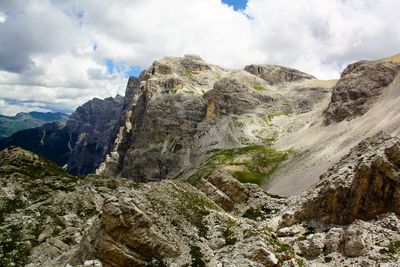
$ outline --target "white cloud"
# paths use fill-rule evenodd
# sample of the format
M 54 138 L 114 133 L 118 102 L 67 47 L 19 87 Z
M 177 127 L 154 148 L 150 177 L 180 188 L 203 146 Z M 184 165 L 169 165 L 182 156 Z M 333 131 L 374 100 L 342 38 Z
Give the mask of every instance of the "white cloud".
M 40 104 L 32 103 L 23 103 L 13 104 L 9 103 L 4 100 L 0 100 L 0 114 L 8 116 L 13 116 L 18 113 L 21 112 L 29 112 L 33 111 L 46 112 L 52 111 L 51 110 L 44 107 Z
M 217 0 L 154 0 L 150 1 L 130 0 L 113 1 L 77 0 L 7 1 L 0 2 L 0 36 L 5 37 L 0 44 L 0 98 L 27 102 L 54 103 L 71 109 L 94 97 L 105 97 L 123 93 L 126 82 L 124 71 L 129 66 L 147 67 L 154 59 L 167 55 L 181 56 L 186 53 L 200 54 L 207 62 L 233 68 L 242 68 L 245 64 L 258 63 L 280 64 L 297 68 L 315 75 L 320 78 L 336 78 L 345 65 L 356 60 L 379 58 L 400 52 L 400 29 L 397 25 L 397 15 L 395 11 L 400 9 L 400 1 L 394 0 L 249 0 L 245 11 L 236 11 Z M 110 74 L 107 68 L 106 60 L 119 64 Z
M 4 23 L 7 19 L 6 15 L 4 13 L 0 12 L 0 23 Z

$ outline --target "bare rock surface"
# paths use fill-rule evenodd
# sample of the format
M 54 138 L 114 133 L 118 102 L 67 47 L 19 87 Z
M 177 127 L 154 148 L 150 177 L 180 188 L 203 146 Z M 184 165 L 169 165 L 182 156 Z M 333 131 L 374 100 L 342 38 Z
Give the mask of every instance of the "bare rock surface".
M 351 150 L 349 154 L 343 157 L 341 161 L 328 170 L 325 174 L 320 177 L 320 181 L 316 186 L 305 193 L 300 205 L 293 216 L 295 220 L 305 220 L 312 219 L 327 223 L 345 224 L 350 223 L 356 219 L 370 220 L 381 214 L 389 212 L 393 212 L 400 215 L 399 196 L 400 198 L 400 174 L 399 170 L 400 156 L 400 140 L 383 133 L 379 134 L 363 141 Z
M 0 207 L 2 216 L 0 222 L 0 263 L 5 266 L 140 266 L 153 265 L 176 266 L 222 266 L 226 265 L 245 266 L 323 266 L 335 266 L 339 263 L 347 265 L 393 263 L 399 260 L 400 244 L 400 218 L 394 213 L 384 213 L 377 215 L 371 220 L 355 220 L 349 224 L 330 224 L 320 220 L 319 213 L 306 213 L 315 216 L 288 223 L 288 219 L 296 218 L 296 212 L 289 213 L 293 207 L 306 207 L 299 197 L 285 198 L 270 195 L 254 184 L 241 184 L 229 173 L 219 170 L 199 182 L 195 187 L 185 182 L 168 180 L 143 184 L 119 178 L 95 176 L 81 177 L 70 176 L 55 165 L 34 154 L 18 148 L 10 148 L 0 152 Z M 394 158 L 396 139 L 381 134 L 374 141 L 366 140 L 366 144 L 374 146 L 375 152 L 386 151 Z M 278 219 L 288 227 L 278 229 Z M 335 185 L 335 179 L 330 179 L 331 186 Z M 208 190 L 205 184 L 212 186 L 213 190 Z M 378 144 L 384 146 L 379 151 Z M 224 195 L 224 201 L 219 200 Z
M 187 55 L 183 57 L 166 57 L 156 61 L 141 74 L 135 86 L 135 95 L 120 124 L 120 129 L 112 150 L 108 155 L 104 163 L 98 168 L 97 173 L 124 177 L 143 182 L 178 178 L 203 164 L 209 155 L 215 153 L 215 149 L 227 149 L 244 147 L 253 144 L 269 147 L 277 137 L 289 127 L 296 128 L 292 123 L 272 126 L 272 119 L 279 116 L 287 118 L 311 112 L 330 96 L 330 91 L 318 85 L 313 77 L 297 71 L 280 67 L 271 67 L 270 72 L 286 83 L 270 83 L 246 70 L 229 70 L 206 63 L 199 56 Z M 269 72 L 266 67 L 264 73 Z
M 342 72 L 341 77 L 333 90 L 331 102 L 328 107 L 324 112 L 325 120 L 325 124 L 327 125 L 333 122 L 339 122 L 346 119 L 350 120 L 355 117 L 363 115 L 368 111 L 379 96 L 383 94 L 383 89 L 389 85 L 396 77 L 400 72 L 400 63 L 399 61 L 387 59 L 388 60 L 368 61 L 361 61 L 351 64 Z
M 258 76 L 266 81 L 270 84 L 275 84 L 279 83 L 296 81 L 306 79 L 316 79 L 312 75 L 293 69 L 276 65 L 249 65 L 245 67 L 245 70 L 257 76 Z
M 105 99 L 94 98 L 76 109 L 71 115 L 65 123 L 49 123 L 37 128 L 20 131 L 5 139 L 0 139 L 0 150 L 10 146 L 18 146 L 43 156 L 55 162 L 60 166 L 64 167 L 69 173 L 76 175 L 84 175 L 93 173 L 103 160 L 113 144 L 116 133 L 116 125 L 120 117 L 124 103 L 124 97 L 120 96 L 114 98 L 110 97 Z
M 0 152 L 0 180 L 2 187 L 0 194 L 0 207 L 1 211 L 0 226 L 0 262 L 2 266 L 139 266 L 149 265 L 184 266 L 192 265 L 201 266 L 217 266 L 221 264 L 227 264 L 259 266 L 274 266 L 278 261 L 295 260 L 296 256 L 290 246 L 277 239 L 266 223 L 259 224 L 255 218 L 251 219 L 240 215 L 244 212 L 230 213 L 225 211 L 203 193 L 188 183 L 168 180 L 160 182 L 141 184 L 119 178 L 95 176 L 81 177 L 70 176 L 57 166 L 32 153 L 13 147 Z M 226 178 L 219 182 L 224 190 L 239 205 L 243 204 L 240 190 L 244 188 Z
M 275 266 L 391 266 L 400 261 L 399 175 L 400 157 L 400 140 L 382 132 L 355 145 L 360 138 L 349 139 L 345 127 L 335 131 L 333 124 L 323 125 L 323 111 L 328 106 L 333 81 L 320 81 L 299 71 L 273 66 L 255 66 L 242 70 L 228 70 L 208 64 L 194 54 L 182 58 L 168 57 L 156 61 L 137 78 L 130 78 L 118 121 L 113 127 L 115 141 L 106 160 L 97 171 L 103 175 L 72 176 L 52 163 L 23 149 L 13 147 L 0 151 L 0 266 Z M 286 198 L 268 193 L 259 187 L 295 157 L 323 173 L 317 184 L 302 194 Z M 94 102 L 79 111 L 68 126 L 80 132 L 99 131 L 103 125 L 110 130 L 107 118 L 98 126 L 88 110 L 101 111 Z M 325 137 L 329 142 L 332 135 L 343 136 L 344 143 L 333 143 L 335 150 L 317 147 L 327 153 L 340 152 L 330 169 L 307 157 L 318 151 L 311 145 Z M 396 82 L 384 88 L 382 97 L 390 107 L 395 104 Z M 310 151 L 302 154 L 291 147 L 292 141 L 302 135 L 299 142 Z M 375 103 L 365 118 L 381 115 Z M 85 148 L 91 137 L 83 135 L 78 138 Z M 394 60 L 384 60 L 385 68 L 379 69 L 386 78 L 386 67 Z M 311 138 L 309 134 L 317 129 L 321 131 Z M 298 171 L 297 176 L 315 174 Z M 349 122 L 345 120 L 336 124 L 341 127 Z M 345 153 L 343 147 L 354 147 Z

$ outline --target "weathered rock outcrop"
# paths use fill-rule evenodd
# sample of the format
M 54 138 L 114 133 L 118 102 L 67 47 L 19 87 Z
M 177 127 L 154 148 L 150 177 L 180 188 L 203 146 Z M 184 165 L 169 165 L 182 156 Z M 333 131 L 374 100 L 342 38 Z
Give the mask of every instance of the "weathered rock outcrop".
M 400 73 L 400 61 L 391 58 L 375 61 L 361 61 L 351 64 L 342 72 L 341 77 L 336 86 L 334 87 L 332 95 L 331 102 L 326 110 L 324 111 L 325 123 L 327 125 L 333 122 L 339 122 L 347 119 L 351 119 L 363 115 L 368 111 L 379 96 L 383 93 L 383 89 L 387 87 Z
M 258 76 L 272 85 L 286 82 L 290 82 L 302 80 L 307 79 L 315 79 L 315 77 L 306 73 L 290 68 L 285 67 L 276 65 L 249 65 L 245 67 L 245 70 L 253 74 L 254 75 Z
M 284 218 L 283 224 L 294 221 L 315 220 L 325 223 L 346 224 L 353 222 L 355 219 L 370 220 L 377 217 L 378 215 L 390 212 L 400 215 L 400 140 L 395 137 L 391 137 L 383 133 L 379 134 L 362 142 L 352 149 L 349 154 L 342 158 L 341 161 L 328 170 L 325 174 L 320 177 L 321 181 L 316 186 L 305 193 L 301 202 L 294 214 Z
M 274 116 L 286 116 L 308 112 L 314 109 L 315 105 L 329 96 L 329 91 L 303 82 L 314 78 L 298 71 L 275 67 L 273 72 L 287 82 L 296 81 L 296 85 L 291 86 L 271 85 L 259 77 L 243 70 L 228 70 L 205 63 L 199 56 L 187 55 L 181 58 L 166 57 L 154 62 L 151 67 L 141 73 L 135 89 L 135 98 L 120 125 L 120 130 L 111 152 L 98 170 L 98 174 L 115 175 L 146 182 L 178 177 L 193 169 L 204 161 L 214 149 L 222 149 L 246 146 L 252 143 L 270 145 L 277 133 L 272 129 L 270 121 Z
M 93 173 L 104 159 L 114 141 L 116 133 L 116 125 L 120 117 L 124 102 L 124 97 L 118 96 L 114 98 L 108 98 L 101 100 L 96 98 L 77 108 L 75 112 L 71 115 L 65 124 L 53 123 L 46 124 L 41 127 L 20 131 L 5 139 L 0 139 L 0 150 L 10 146 L 19 146 L 43 156 L 66 168 L 71 173 L 77 175 L 84 175 L 89 173 Z
M 283 101 L 270 95 L 261 94 L 242 82 L 237 78 L 224 78 L 214 84 L 213 89 L 204 94 L 204 99 L 207 103 L 207 109 L 206 120 L 216 119 L 228 115 L 241 115 L 252 111 L 259 106 L 265 109 L 269 108 L 271 113 L 275 112 L 276 113 L 281 111 Z
M 83 231 L 91 221 L 93 216 L 97 216 L 101 209 L 104 198 L 110 195 L 115 188 L 126 183 L 120 179 L 93 177 L 81 178 L 69 175 L 58 166 L 30 152 L 14 147 L 10 147 L 0 152 L 0 266 L 24 266 L 29 263 L 33 266 L 56 266 L 63 265 L 72 256 L 82 237 Z
M 114 98 L 107 98 L 103 100 L 95 98 L 92 100 L 77 108 L 75 112 L 71 115 L 64 128 L 70 136 L 69 145 L 71 149 L 67 165 L 67 170 L 73 174 L 82 175 L 90 173 L 94 173 L 96 169 L 104 159 L 114 141 L 116 133 L 116 125 L 120 117 L 124 103 L 124 97 L 118 96 Z
M 0 152 L 0 182 L 2 186 L 0 193 L 0 265 L 5 266 L 63 266 L 67 264 L 74 266 L 94 264 L 98 266 L 144 266 L 149 265 L 184 266 L 192 265 L 197 266 L 228 264 L 258 266 L 273 266 L 279 262 L 295 260 L 295 256 L 291 248 L 274 237 L 267 225 L 226 212 L 195 187 L 183 182 L 173 181 L 139 184 L 123 179 L 97 176 L 79 177 L 71 176 L 58 167 L 27 151 L 17 148 L 9 148 Z M 241 197 L 232 197 L 240 194 L 238 185 L 232 187 L 223 181 L 224 186 L 219 186 L 233 199 L 242 202 Z M 231 193 L 229 188 L 235 188 Z
M 351 266 L 362 263 L 368 266 L 373 266 L 380 262 L 394 263 L 400 260 L 400 218 L 394 213 L 379 215 L 376 219 L 367 221 L 355 220 L 349 225 L 331 225 L 308 219 L 292 226 L 275 231 L 274 227 L 284 211 L 297 202 L 297 198 L 289 199 L 270 196 L 254 184 L 241 184 L 228 173 L 219 170 L 197 183 L 197 188 L 184 182 L 169 180 L 144 184 L 138 184 L 125 179 L 98 176 L 78 177 L 71 176 L 55 165 L 31 153 L 18 148 L 10 148 L 0 152 L 0 257 L 0 264 L 6 266 L 83 266 L 152 266 L 222 266 L 232 264 L 238 266 L 285 266 L 322 265 L 335 266 L 339 263 Z M 398 142 L 386 136 L 367 141 L 369 146 L 385 145 L 381 152 L 397 162 Z M 367 153 L 368 157 L 374 162 L 373 157 Z M 305 207 L 304 202 L 300 202 L 300 207 Z M 315 204 L 312 199 L 305 199 Z M 221 202 L 220 196 L 226 200 Z

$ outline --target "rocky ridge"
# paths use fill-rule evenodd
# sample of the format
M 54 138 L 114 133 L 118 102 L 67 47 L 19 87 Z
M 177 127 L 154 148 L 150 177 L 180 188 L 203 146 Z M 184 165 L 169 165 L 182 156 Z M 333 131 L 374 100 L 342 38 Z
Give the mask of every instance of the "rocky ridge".
M 124 97 L 118 96 L 114 98 L 107 98 L 103 100 L 96 98 L 77 108 L 75 112 L 71 115 L 65 123 L 49 123 L 37 128 L 29 129 L 20 131 L 7 138 L 0 139 L 0 150 L 10 146 L 19 146 L 43 156 L 55 162 L 60 166 L 62 166 L 69 172 L 76 175 L 84 175 L 89 173 L 93 173 L 104 159 L 114 141 L 116 133 L 116 124 L 120 118 L 124 102 Z
M 102 266 L 152 266 L 156 265 L 179 266 L 189 265 L 198 266 L 214 266 L 219 264 L 236 263 L 237 265 L 272 266 L 280 261 L 296 261 L 296 257 L 289 246 L 276 238 L 267 224 L 256 221 L 269 214 L 254 207 L 251 212 L 228 213 L 196 188 L 186 183 L 177 181 L 164 181 L 155 183 L 141 184 L 118 178 L 94 176 L 82 177 L 70 176 L 55 165 L 27 151 L 12 147 L 0 152 L 0 168 L 2 188 L 0 192 L 2 217 L 1 226 L 0 260 L 3 266 L 21 265 L 34 266 L 55 266 L 69 264 L 74 266 L 94 261 Z M 280 207 L 285 203 L 280 199 L 269 196 L 260 189 L 248 187 L 244 193 L 250 202 L 257 201 L 260 197 Z M 231 190 L 225 183 L 224 190 L 234 195 L 242 192 Z M 251 190 L 253 195 L 247 195 Z
M 205 63 L 199 56 L 187 55 L 182 58 L 168 57 L 155 61 L 149 69 L 145 70 L 135 82 L 135 86 L 130 88 L 131 104 L 124 113 L 114 147 L 98 170 L 98 174 L 114 175 L 134 179 L 138 181 L 156 181 L 167 178 L 188 178 L 186 174 L 206 164 L 207 160 L 217 151 L 223 154 L 226 150 L 256 145 L 260 148 L 269 147 L 281 132 L 295 129 L 304 123 L 300 117 L 320 108 L 320 104 L 330 97 L 329 85 L 322 81 L 318 81 L 313 77 L 295 70 L 277 66 L 259 66 L 263 72 L 252 74 L 253 66 L 249 66 L 242 70 L 229 70 Z M 291 118 L 276 126 L 271 121 L 276 117 Z M 267 77 L 268 70 L 273 70 L 273 75 Z M 239 171 L 252 172 L 247 167 Z M 268 174 L 266 170 L 261 172 Z
M 319 176 L 336 163 L 356 145 L 365 138 L 375 136 L 378 132 L 383 131 L 393 136 L 399 137 L 400 122 L 398 102 L 400 98 L 400 76 L 398 68 L 400 62 L 398 54 L 381 60 L 371 61 L 361 61 L 348 66 L 333 89 L 331 101 L 326 102 L 322 112 L 315 115 L 312 122 L 301 129 L 281 135 L 274 143 L 274 147 L 279 150 L 293 149 L 295 152 L 288 157 L 270 177 L 271 183 L 263 186 L 271 192 L 282 195 L 291 195 L 300 193 L 317 182 Z M 350 93 L 352 97 L 348 98 Z
M 116 141 L 109 155 L 98 171 L 101 175 L 82 177 L 71 176 L 48 161 L 18 148 L 10 148 L 0 152 L 0 189 L 1 226 L 0 261 L 4 266 L 23 265 L 34 266 L 51 265 L 91 266 L 322 266 L 398 266 L 400 251 L 398 192 L 400 141 L 396 136 L 396 100 L 398 96 L 398 77 L 381 88 L 381 95 L 371 95 L 368 101 L 351 104 L 362 105 L 371 100 L 369 110 L 361 116 L 350 117 L 337 123 L 325 124 L 323 111 L 329 104 L 332 82 L 319 81 L 303 73 L 277 66 L 256 66 L 247 70 L 226 70 L 206 63 L 196 56 L 190 55 L 182 58 L 165 58 L 157 61 L 137 79 L 130 78 L 119 124 L 114 129 Z M 285 198 L 267 193 L 259 187 L 292 162 L 296 158 L 299 164 L 307 162 L 313 170 L 295 171 L 302 178 L 320 179 L 314 187 L 304 193 Z M 376 76 L 386 77 L 388 73 L 373 62 L 364 62 Z M 330 168 L 309 156 L 332 154 Z M 375 121 L 384 117 L 385 125 L 365 126 L 366 120 Z M 392 136 L 382 133 L 374 135 L 380 129 L 390 129 Z M 392 64 L 396 57 L 383 60 Z M 366 136 L 373 136 L 360 142 Z
M 362 266 L 378 266 L 382 262 L 400 262 L 400 226 L 398 201 L 399 195 L 399 171 L 400 139 L 384 133 L 380 133 L 361 142 L 356 146 L 336 164 L 320 177 L 320 181 L 316 185 L 300 195 L 292 197 L 289 211 L 284 212 L 280 221 L 277 235 L 283 237 L 285 242 L 291 241 L 296 251 L 312 262 L 316 263 L 321 261 L 345 264 L 358 264 Z M 353 257 L 352 262 L 346 257 Z
M 399 215 L 400 211 L 400 140 L 383 133 L 380 133 L 363 141 L 356 146 L 336 164 L 320 177 L 320 181 L 311 189 L 306 192 L 302 202 L 302 207 L 294 215 L 294 220 L 303 221 L 311 219 L 320 221 L 324 223 L 347 224 L 352 222 L 356 219 L 365 220 L 370 220 L 381 214 L 392 212 Z
M 400 140 L 386 135 L 379 135 L 361 143 L 348 155 L 322 178 L 321 183 L 303 195 L 285 198 L 270 195 L 254 184 L 242 184 L 227 172 L 217 171 L 199 181 L 196 187 L 184 182 L 170 180 L 141 184 L 126 179 L 98 176 L 76 177 L 69 175 L 53 164 L 31 153 L 18 148 L 9 148 L 0 152 L 0 178 L 2 187 L 0 191 L 1 225 L 0 260 L 2 265 L 51 266 L 65 265 L 74 266 L 164 266 L 222 266 L 226 265 L 243 266 L 327 266 L 348 265 L 375 266 L 379 263 L 394 263 L 400 260 L 400 223 L 398 210 L 382 203 L 396 203 L 396 195 L 378 194 L 367 194 L 354 219 L 340 221 L 339 211 L 347 212 L 357 206 L 357 200 L 351 197 L 358 194 L 349 193 L 348 188 L 361 193 L 365 188 L 359 180 L 373 178 L 373 175 L 358 175 L 357 167 L 352 175 L 349 166 L 358 166 L 362 173 L 375 173 L 377 161 L 384 180 L 397 180 L 400 175 L 391 168 L 398 168 L 397 157 L 400 153 Z M 332 201 L 320 209 L 317 200 Z M 376 189 L 384 193 L 389 191 L 377 184 Z M 326 195 L 335 191 L 337 196 L 350 196 L 335 198 Z M 336 212 L 331 206 L 341 207 Z M 343 182 L 348 183 L 349 187 L 343 186 Z
M 382 60 L 372 61 L 360 61 L 349 65 L 342 73 L 339 81 L 333 90 L 331 102 L 324 112 L 325 119 L 324 122 L 327 125 L 333 122 L 339 122 L 345 119 L 351 119 L 355 117 L 363 115 L 368 111 L 379 96 L 383 94 L 383 89 L 389 85 L 396 77 L 400 72 L 400 61 L 398 61 L 396 57 L 393 57 Z

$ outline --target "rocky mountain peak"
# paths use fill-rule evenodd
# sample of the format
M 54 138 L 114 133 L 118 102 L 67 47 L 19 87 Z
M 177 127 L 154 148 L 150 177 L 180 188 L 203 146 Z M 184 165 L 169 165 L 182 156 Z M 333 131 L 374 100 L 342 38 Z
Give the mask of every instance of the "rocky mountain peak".
M 77 109 L 65 127 L 47 126 L 23 136 L 40 141 L 38 146 L 64 150 L 75 159 L 68 161 L 81 169 L 94 166 L 109 152 L 97 173 L 104 175 L 73 176 L 40 157 L 14 146 L 0 153 L 0 266 L 7 266 L 168 266 L 338 266 L 376 266 L 380 263 L 392 263 L 400 261 L 400 139 L 386 134 L 373 135 L 380 129 L 388 129 L 392 135 L 399 135 L 398 87 L 382 88 L 385 98 L 371 109 L 376 114 L 353 119 L 354 125 L 322 126 L 323 112 L 330 103 L 332 89 L 336 81 L 321 81 L 299 71 L 277 66 L 253 65 L 244 70 L 228 70 L 207 63 L 197 56 L 189 55 L 182 57 L 168 57 L 157 60 L 137 78 L 129 77 L 125 98 L 95 99 Z M 341 79 L 360 79 L 372 65 L 375 78 L 368 77 L 373 82 L 390 85 L 397 77 L 395 73 L 398 56 L 375 62 L 364 61 L 347 68 Z M 268 193 L 259 186 L 269 189 L 276 181 L 272 176 L 280 171 L 284 187 L 304 188 L 308 178 L 318 180 L 313 187 L 299 195 L 284 197 Z M 371 119 L 374 125 L 365 125 L 365 119 Z M 361 142 L 364 136 L 373 136 Z
M 135 100 L 124 109 L 124 117 L 120 122 L 118 135 L 112 151 L 99 169 L 97 173 L 122 176 L 140 181 L 151 181 L 174 177 L 203 161 L 209 150 L 246 146 L 253 141 L 258 144 L 270 142 L 266 136 L 270 128 L 265 118 L 269 113 L 272 118 L 276 114 L 297 114 L 309 112 L 329 95 L 329 91 L 317 84 L 315 86 L 308 83 L 313 77 L 296 70 L 276 66 L 262 67 L 264 71 L 271 70 L 281 81 L 285 81 L 288 86 L 272 85 L 258 76 L 244 70 L 229 70 L 206 63 L 199 56 L 187 55 L 183 57 L 165 57 L 155 61 L 148 69 L 142 72 L 137 83 L 132 82 L 135 97 L 128 97 Z M 234 122 L 243 121 L 242 126 Z
M 252 64 L 254 65 L 249 65 L 245 67 L 245 70 L 265 80 L 271 85 L 287 82 L 291 82 L 296 81 L 307 79 L 315 79 L 315 77 L 306 73 L 294 69 L 276 65 L 258 65 Z
M 382 94 L 385 88 L 391 84 L 400 73 L 400 62 L 397 55 L 386 59 L 373 61 L 361 61 L 348 65 L 342 73 L 339 81 L 333 89 L 333 91 L 330 104 L 324 112 L 325 121 L 324 119 L 325 126 L 335 122 L 339 122 L 347 119 L 349 120 L 365 114 Z

